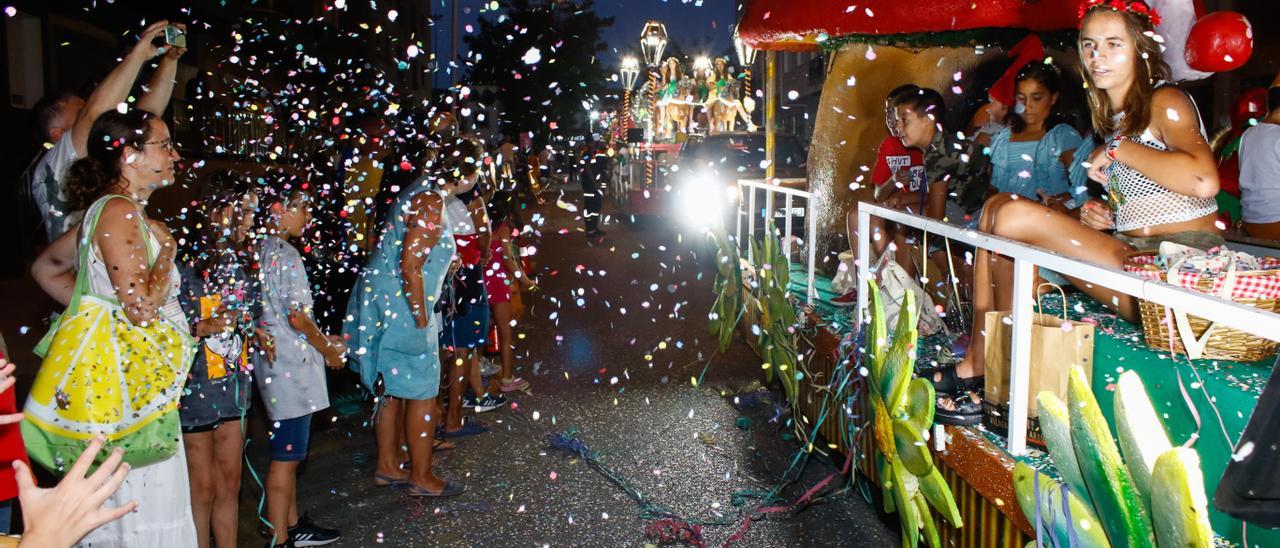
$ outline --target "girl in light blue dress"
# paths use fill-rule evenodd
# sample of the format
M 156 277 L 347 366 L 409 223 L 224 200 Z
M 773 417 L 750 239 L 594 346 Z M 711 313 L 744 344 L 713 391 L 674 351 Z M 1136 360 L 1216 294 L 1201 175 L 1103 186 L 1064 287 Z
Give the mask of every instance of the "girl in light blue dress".
M 383 397 L 375 431 L 378 444 L 378 460 L 373 482 L 378 486 L 404 485 L 411 496 L 429 497 L 457 495 L 466 489 L 461 483 L 436 477 L 431 468 L 434 437 L 441 414 L 437 404 L 441 374 L 438 343 L 441 320 L 435 310 L 444 281 L 455 258 L 455 243 L 444 206 L 445 198 L 470 188 L 458 185 L 464 180 L 451 176 L 450 159 L 462 156 L 453 144 L 440 151 L 444 161 L 438 177 L 427 176 L 402 191 L 391 207 L 377 246 L 351 294 L 343 333 L 348 337 L 349 361 L 367 388 Z M 398 455 L 399 433 L 409 443 L 410 472 L 401 471 Z
M 1053 109 L 1059 97 L 1061 75 L 1051 62 L 1032 61 L 1020 70 L 1015 79 L 1015 103 L 1009 126 L 995 134 L 990 145 L 992 169 L 992 186 L 999 192 L 1014 193 L 1031 200 L 1052 200 L 1061 203 L 1083 204 L 1087 199 L 1087 193 L 1082 185 L 1078 188 L 1073 187 L 1068 176 L 1068 170 L 1075 152 L 1082 142 L 1080 134 L 1056 115 Z

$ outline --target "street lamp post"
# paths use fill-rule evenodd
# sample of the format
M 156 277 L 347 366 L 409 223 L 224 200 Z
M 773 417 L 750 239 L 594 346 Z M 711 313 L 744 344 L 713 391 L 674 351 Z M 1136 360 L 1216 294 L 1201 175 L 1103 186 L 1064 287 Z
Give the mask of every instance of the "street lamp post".
M 657 95 L 656 91 L 657 81 L 657 67 L 660 62 L 667 43 L 668 36 L 664 24 L 656 20 L 648 20 L 641 34 L 641 50 L 649 72 L 649 119 L 650 130 L 648 134 L 649 146 L 646 169 L 646 186 L 653 184 L 654 162 L 654 155 L 652 149 L 652 142 L 657 130 L 656 125 Z
M 625 117 L 623 122 L 624 132 L 630 129 L 632 124 L 631 105 L 630 101 L 631 93 L 639 74 L 639 62 L 636 58 L 628 56 L 622 60 L 622 64 L 620 73 L 624 87 L 624 105 Z
M 742 40 L 739 35 L 736 26 L 733 37 L 736 52 L 739 60 L 744 70 L 744 107 L 749 113 L 755 109 L 746 107 L 749 104 L 754 107 L 754 99 L 751 98 L 751 90 L 752 68 L 754 64 L 756 56 L 756 50 Z

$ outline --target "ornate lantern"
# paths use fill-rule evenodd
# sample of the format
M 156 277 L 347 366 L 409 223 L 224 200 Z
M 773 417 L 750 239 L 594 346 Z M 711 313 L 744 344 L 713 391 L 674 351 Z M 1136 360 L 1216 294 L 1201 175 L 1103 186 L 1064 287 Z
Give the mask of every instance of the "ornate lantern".
M 741 65 L 745 67 L 751 67 L 754 63 L 756 55 L 756 50 L 742 40 L 739 35 L 736 26 L 733 35 L 733 39 L 736 52 Z
M 623 59 L 620 70 L 620 74 L 625 90 L 631 90 L 634 86 L 640 72 L 640 68 L 639 61 L 635 58 L 630 56 Z
M 646 23 L 641 35 L 641 48 L 646 64 L 650 66 L 657 66 L 660 62 L 667 43 L 668 36 L 664 24 L 656 20 L 649 20 Z

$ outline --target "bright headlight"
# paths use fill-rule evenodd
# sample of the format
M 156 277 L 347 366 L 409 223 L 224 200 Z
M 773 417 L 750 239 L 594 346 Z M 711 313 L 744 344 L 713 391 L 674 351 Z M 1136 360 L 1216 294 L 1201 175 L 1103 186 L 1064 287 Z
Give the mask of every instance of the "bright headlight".
M 680 216 L 683 223 L 689 226 L 707 228 L 720 227 L 723 223 L 724 213 L 730 205 L 732 196 L 724 182 L 713 176 L 689 173 L 685 176 L 679 195 Z

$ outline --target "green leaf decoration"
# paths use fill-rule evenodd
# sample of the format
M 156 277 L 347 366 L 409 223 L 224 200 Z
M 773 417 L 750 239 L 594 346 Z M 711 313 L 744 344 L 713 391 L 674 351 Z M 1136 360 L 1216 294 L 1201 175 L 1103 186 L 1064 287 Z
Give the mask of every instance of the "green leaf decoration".
M 874 281 L 868 281 L 868 289 L 871 317 L 865 341 L 866 347 L 866 356 L 871 378 L 876 379 L 883 377 L 883 368 L 888 345 L 887 339 L 888 335 L 883 304 L 879 290 Z
M 958 528 L 963 526 L 963 520 L 949 485 L 938 468 L 934 467 L 929 474 L 920 478 L 919 487 L 921 493 L 929 503 L 932 508 L 940 513 L 949 523 Z
M 1180 447 L 1170 449 L 1157 458 L 1151 479 L 1152 499 L 1152 511 L 1157 541 L 1160 546 L 1178 547 L 1211 548 L 1214 544 L 1214 536 L 1209 520 L 1203 475 L 1198 454 L 1193 449 Z
M 918 430 L 911 422 L 893 421 L 894 441 L 898 456 L 906 470 L 917 477 L 927 475 L 934 470 L 933 460 L 928 445 L 923 436 L 922 431 Z
M 1131 370 L 1119 375 L 1114 396 L 1114 417 L 1116 421 L 1118 443 L 1126 465 L 1142 498 L 1144 506 L 1150 512 L 1152 499 L 1150 485 L 1152 472 L 1157 458 L 1172 448 L 1171 444 L 1156 413 L 1143 384 L 1136 372 Z
M 936 394 L 932 383 L 925 379 L 917 377 L 911 380 L 908 386 L 906 405 L 907 420 L 911 421 L 919 430 L 924 431 L 931 427 L 934 421 Z
M 722 353 L 727 352 L 740 319 L 743 314 L 744 308 L 741 296 L 743 287 L 738 246 L 729 239 L 722 229 L 717 229 L 710 234 L 717 248 L 716 264 L 718 275 L 715 285 L 716 298 L 711 311 L 717 316 L 709 321 L 709 332 L 717 337 L 719 350 Z
M 1075 367 L 1070 374 L 1068 406 L 1073 445 L 1080 468 L 1091 499 L 1113 546 L 1122 547 L 1150 547 L 1155 541 L 1151 523 L 1135 485 L 1120 455 L 1110 431 L 1081 368 Z
M 894 479 L 893 491 L 896 505 L 899 510 L 899 518 L 901 522 L 903 546 L 908 547 L 918 546 L 920 536 L 921 520 L 920 511 L 913 502 L 914 490 L 909 488 L 914 481 L 914 475 L 909 478 L 910 474 L 903 466 L 901 462 L 896 459 L 890 463 Z
M 914 353 L 917 340 L 917 321 L 914 294 L 908 290 L 893 334 L 893 342 L 890 348 L 881 380 L 880 387 L 887 408 L 893 413 L 903 404 L 906 386 L 914 371 Z
M 940 545 L 940 539 L 926 501 L 918 492 L 914 499 L 914 503 L 921 518 L 923 535 L 928 545 L 932 548 L 938 548 Z
M 1110 546 L 1106 533 L 1091 507 L 1074 492 L 1059 482 L 1019 461 L 1014 466 L 1014 487 L 1019 506 L 1033 527 L 1052 537 L 1055 542 L 1045 541 L 1043 545 L 1103 547 Z M 1038 503 L 1039 515 L 1044 524 L 1039 526 L 1035 523 Z M 1064 489 L 1067 507 L 1063 507 Z M 1038 494 L 1037 489 L 1036 476 L 1038 476 Z M 1071 519 L 1067 518 L 1067 509 Z M 1076 541 L 1072 542 L 1073 535 Z
M 1069 413 L 1066 405 L 1053 392 L 1043 391 L 1037 397 L 1037 401 L 1042 434 L 1057 469 L 1073 493 L 1088 505 L 1093 506 L 1078 463 L 1072 443 Z

